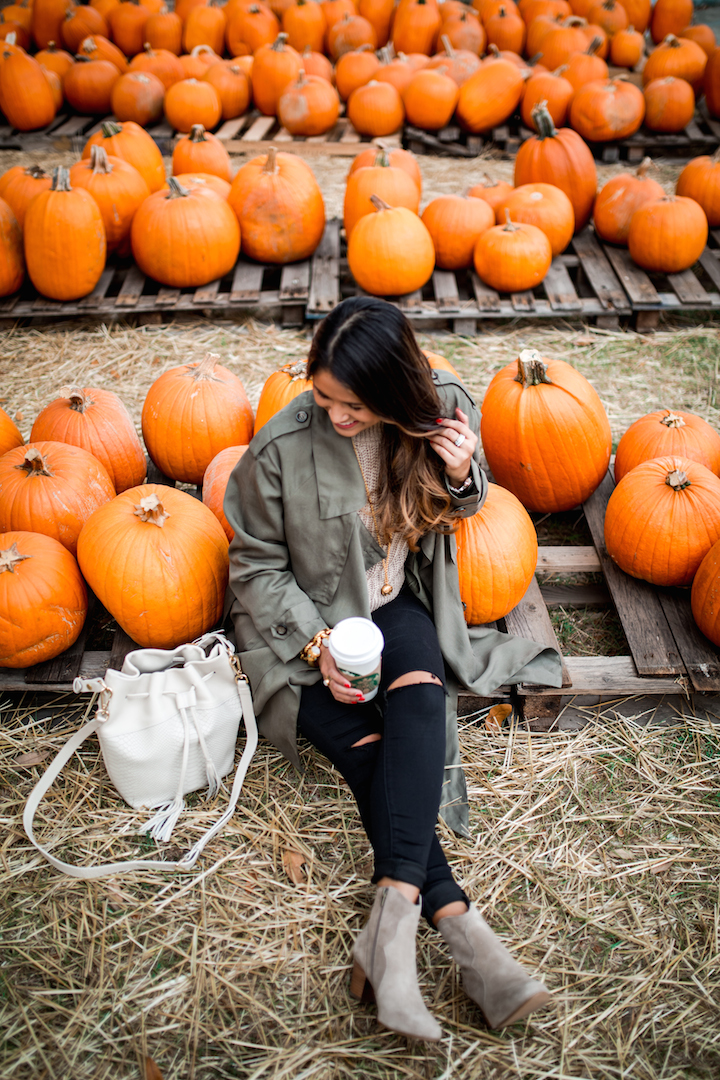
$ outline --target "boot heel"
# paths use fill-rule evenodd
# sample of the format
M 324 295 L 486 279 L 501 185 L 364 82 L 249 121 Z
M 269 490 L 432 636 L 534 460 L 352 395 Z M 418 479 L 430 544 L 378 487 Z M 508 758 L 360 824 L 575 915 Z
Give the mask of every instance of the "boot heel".
M 350 984 L 350 994 L 357 999 L 367 1003 L 371 1003 L 375 1001 L 375 997 L 373 989 L 363 970 L 360 966 L 357 961 L 355 961 L 352 972 Z

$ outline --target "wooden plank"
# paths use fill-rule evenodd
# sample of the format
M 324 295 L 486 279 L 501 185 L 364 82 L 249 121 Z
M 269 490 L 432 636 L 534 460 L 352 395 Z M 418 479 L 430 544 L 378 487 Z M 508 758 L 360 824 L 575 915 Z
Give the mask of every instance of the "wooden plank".
M 261 264 L 248 262 L 241 258 L 236 265 L 229 298 L 231 303 L 244 302 L 255 302 L 259 300 L 264 269 Z
M 582 306 L 566 267 L 557 256 L 553 261 L 542 283 L 543 288 L 554 310 L 565 311 L 578 311 Z
M 714 252 L 710 248 L 706 247 L 700 257 L 699 262 L 715 286 L 720 290 L 720 263 Z
M 337 142 L 343 146 L 360 144 L 362 138 L 348 119 L 345 129 Z
M 612 248 L 606 244 L 605 251 L 634 307 L 662 307 L 660 296 L 646 273 L 633 263 L 628 250 L 619 248 Z
M 215 134 L 219 140 L 225 142 L 236 137 L 242 130 L 248 122 L 248 116 L 245 115 L 225 121 Z
M 121 628 L 119 626 L 115 633 L 112 647 L 109 658 L 108 667 L 120 670 L 127 653 L 141 647 Z
M 470 271 L 470 278 L 477 304 L 481 311 L 500 311 L 501 309 L 499 293 L 483 283 L 475 271 Z
M 217 279 L 197 289 L 193 295 L 193 304 L 212 304 L 216 299 L 221 283 L 221 279 Z
M 292 300 L 306 299 L 309 291 L 310 277 L 310 260 L 304 261 L 284 266 L 281 273 L 280 290 L 280 298 L 281 302 Z
M 587 694 L 620 697 L 639 695 L 685 694 L 684 680 L 678 677 L 640 676 L 632 658 L 628 656 L 566 657 L 565 664 L 572 682 L 572 694 Z M 526 684 L 518 688 L 518 694 L 523 697 L 551 697 L 559 694 L 556 688 L 541 688 Z
M 171 139 L 175 134 L 175 130 L 165 119 L 159 123 L 147 129 L 148 134 L 155 140 L 160 139 Z
M 148 457 L 146 459 L 146 483 L 151 484 L 158 484 L 171 487 L 175 487 L 176 481 L 162 473 L 159 467 Z
M 93 117 L 87 116 L 71 116 L 59 127 L 55 128 L 52 133 L 53 137 L 71 137 L 81 132 L 93 122 Z
M 669 283 L 680 301 L 685 304 L 701 303 L 705 306 L 711 306 L 711 298 L 690 268 L 682 272 L 667 275 Z
M 18 292 L 9 297 L 0 300 L 0 313 L 7 313 L 13 310 L 13 309 L 20 299 L 20 292 Z
M 529 312 L 535 310 L 535 298 L 530 290 L 522 292 L 510 294 L 511 303 L 514 310 L 520 312 Z
M 622 287 L 593 231 L 587 226 L 574 237 L 572 242 L 573 248 L 578 257 L 584 274 L 590 286 L 594 291 L 603 308 L 620 312 L 630 312 L 630 307 Z
M 611 598 L 607 588 L 603 585 L 583 584 L 585 585 L 540 585 L 540 592 L 546 607 L 571 607 L 594 606 L 607 607 L 611 602 Z
M 336 306 L 340 298 L 340 285 L 339 281 L 340 269 L 340 219 L 332 218 L 326 224 L 322 239 L 311 261 L 311 277 L 306 312 L 311 315 L 323 315 Z
M 584 504 L 585 515 L 603 570 L 606 582 L 622 624 L 638 672 L 643 675 L 684 674 L 684 666 L 666 619 L 656 590 L 650 584 L 631 577 L 618 568 L 608 555 L 604 541 L 604 520 L 606 505 L 615 486 L 609 472 L 600 486 Z
M 453 272 L 439 270 L 435 270 L 432 276 L 433 289 L 438 309 L 456 311 L 460 310 L 460 301 L 456 277 Z
M 581 573 L 601 572 L 601 563 L 595 548 L 587 546 L 580 547 L 570 546 L 548 546 L 539 546 L 537 572 L 566 574 Z
M 97 307 L 105 297 L 115 273 L 115 268 L 111 266 L 106 268 L 103 272 L 99 281 L 94 290 L 87 296 L 79 301 L 79 307 L 86 309 Z
M 689 589 L 658 589 L 660 602 L 695 691 L 720 691 L 720 651 L 701 632 L 695 622 L 691 612 Z
M 340 218 L 332 218 L 326 222 L 322 238 L 318 247 L 316 250 L 315 255 L 322 258 L 339 258 L 341 249 L 340 233 L 341 223 Z
M 288 130 L 281 126 L 277 132 L 273 136 L 273 142 L 287 143 L 294 141 L 293 137 Z
M 272 116 L 259 116 L 242 135 L 240 141 L 241 143 L 256 142 L 264 141 L 267 137 L 269 132 L 276 123 L 276 117 Z
M 156 298 L 156 306 L 161 307 L 170 307 L 176 304 L 181 295 L 181 290 L 164 287 L 161 287 Z
M 123 307 L 128 307 L 136 305 L 143 291 L 146 279 L 145 276 L 135 264 L 129 270 L 117 297 L 115 302 L 116 306 Z
M 536 641 L 555 649 L 561 651 L 536 579 L 534 576 L 522 600 L 505 618 L 508 633 Z M 570 679 L 563 661 L 563 686 L 570 686 Z
M 421 290 L 417 290 L 411 293 L 398 297 L 398 305 L 402 311 L 406 314 L 417 311 L 422 310 L 422 294 Z
M 702 131 L 694 119 L 685 126 L 684 132 L 691 141 L 704 142 L 708 141 L 708 137 L 704 135 Z

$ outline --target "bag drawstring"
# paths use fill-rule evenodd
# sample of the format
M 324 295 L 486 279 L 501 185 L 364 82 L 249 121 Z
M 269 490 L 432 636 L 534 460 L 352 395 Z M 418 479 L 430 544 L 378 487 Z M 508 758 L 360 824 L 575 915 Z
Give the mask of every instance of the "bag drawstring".
M 186 695 L 177 695 L 180 714 L 183 722 L 184 734 L 182 763 L 176 796 L 171 802 L 159 805 L 154 816 L 140 828 L 139 832 L 147 833 L 156 840 L 165 842 L 169 840 L 182 812 L 186 808 L 183 794 L 185 777 L 189 753 L 190 731 L 190 725 L 186 706 L 179 701 Z

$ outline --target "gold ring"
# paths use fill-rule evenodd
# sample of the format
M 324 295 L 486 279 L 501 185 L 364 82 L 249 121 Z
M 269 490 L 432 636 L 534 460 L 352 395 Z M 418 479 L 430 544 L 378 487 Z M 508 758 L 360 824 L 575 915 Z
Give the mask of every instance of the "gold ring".
M 326 687 L 328 687 L 330 683 L 330 680 L 328 679 L 323 679 L 323 685 Z

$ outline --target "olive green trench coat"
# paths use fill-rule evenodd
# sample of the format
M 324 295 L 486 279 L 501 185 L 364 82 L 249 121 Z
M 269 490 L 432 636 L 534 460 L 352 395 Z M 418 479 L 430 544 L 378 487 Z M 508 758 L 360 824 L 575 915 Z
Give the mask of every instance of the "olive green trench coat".
M 370 617 L 366 570 L 385 555 L 357 514 L 366 502 L 366 492 L 351 440 L 337 434 L 310 391 L 297 397 L 261 429 L 230 476 L 223 511 L 235 533 L 230 546 L 230 576 L 227 607 L 233 619 L 239 657 L 250 682 L 260 732 L 299 767 L 295 728 L 302 687 L 320 679 L 320 672 L 299 658 L 299 653 L 316 632 L 352 615 Z M 448 712 L 445 782 L 440 813 L 453 830 L 467 836 L 467 794 L 459 754 L 456 712 L 458 684 L 482 696 L 507 683 L 530 682 L 561 686 L 560 655 L 553 649 L 488 628 L 466 626 L 460 597 L 455 536 L 428 532 L 406 562 L 406 583 L 432 614 L 448 673 Z M 479 414 L 473 399 L 455 377 L 441 370 L 433 376 L 449 417 L 459 405 L 474 431 L 479 432 Z M 475 461 L 471 462 L 478 494 L 453 499 L 456 516 L 471 516 L 484 501 L 487 480 Z

